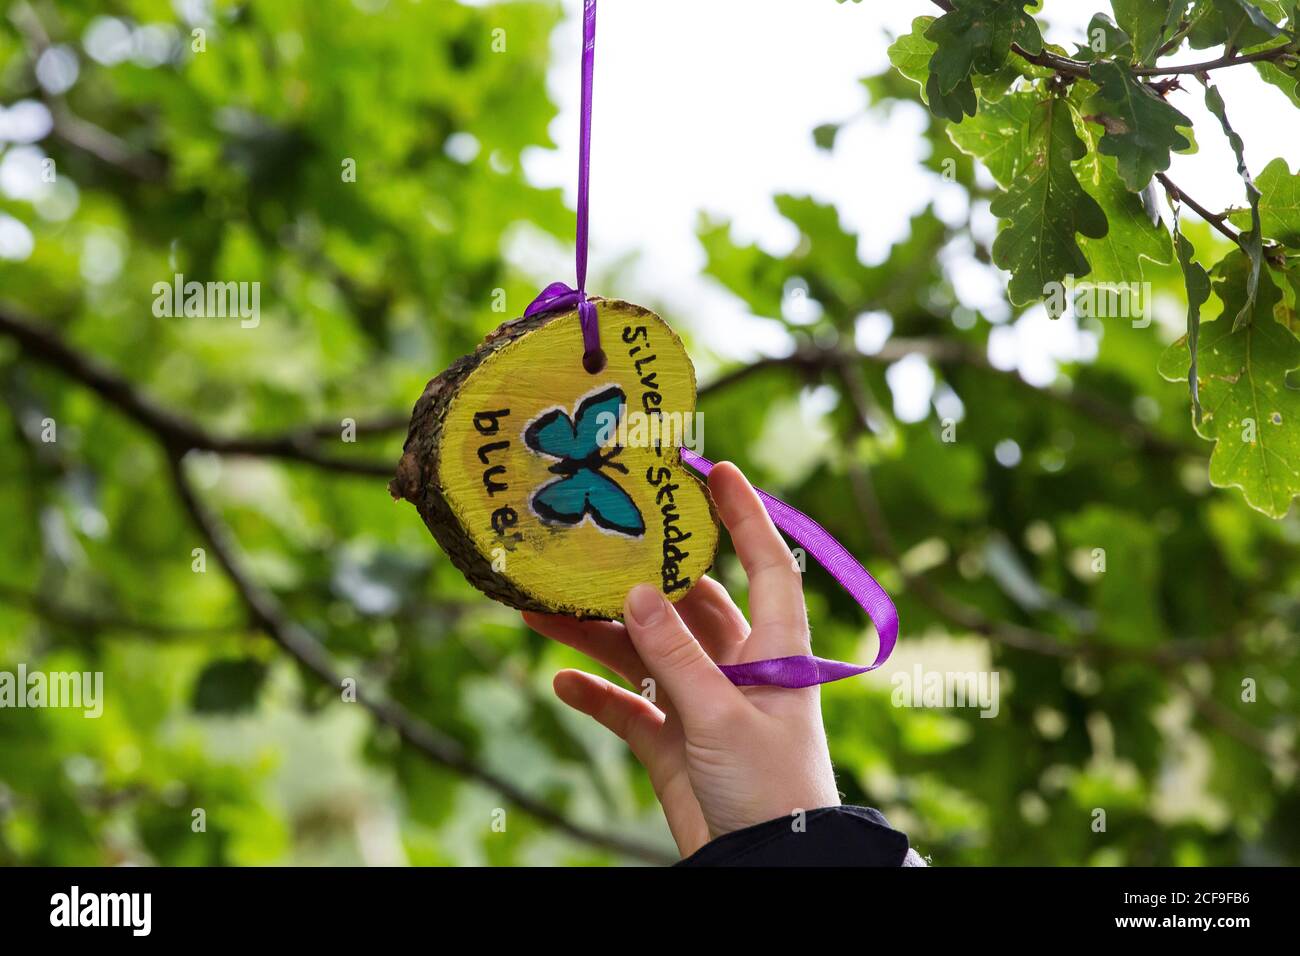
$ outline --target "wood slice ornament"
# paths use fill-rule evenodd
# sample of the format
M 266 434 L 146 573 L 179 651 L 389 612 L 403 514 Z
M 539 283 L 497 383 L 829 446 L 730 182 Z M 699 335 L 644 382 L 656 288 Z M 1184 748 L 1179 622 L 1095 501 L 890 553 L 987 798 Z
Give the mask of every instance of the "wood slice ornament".
M 625 302 L 586 295 L 590 139 L 596 0 L 584 0 L 575 289 L 554 281 L 518 318 L 499 327 L 472 353 L 429 382 L 416 405 L 391 495 L 414 502 L 430 531 L 468 580 L 490 596 L 516 608 L 595 618 L 618 617 L 628 590 L 640 582 L 655 582 L 670 600 L 681 599 L 713 563 L 719 536 L 717 517 L 706 487 L 694 474 L 708 475 L 713 463 L 680 444 L 696 403 L 695 371 L 679 338 L 656 314 Z M 734 684 L 801 688 L 865 673 L 884 665 L 898 638 L 898 614 L 890 597 L 863 566 L 815 520 L 760 489 L 754 489 L 773 522 L 833 575 L 875 622 L 880 641 L 875 661 L 864 666 L 804 654 L 718 665 Z
M 583 367 L 583 334 L 577 309 L 522 318 L 502 324 L 473 352 L 430 381 L 416 403 L 404 451 L 389 493 L 413 502 L 436 540 L 471 583 L 490 596 L 513 607 L 590 618 L 618 618 L 628 591 L 637 583 L 654 582 L 671 601 L 682 598 L 713 563 L 718 541 L 717 516 L 705 485 L 681 461 L 681 440 L 695 412 L 697 378 L 681 340 L 657 314 L 627 302 L 592 297 L 605 354 L 605 366 L 593 374 Z

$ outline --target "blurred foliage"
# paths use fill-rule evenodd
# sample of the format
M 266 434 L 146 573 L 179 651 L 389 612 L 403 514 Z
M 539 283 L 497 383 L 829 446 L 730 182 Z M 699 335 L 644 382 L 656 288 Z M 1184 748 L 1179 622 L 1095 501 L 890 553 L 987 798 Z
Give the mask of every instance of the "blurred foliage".
M 954 263 L 992 271 L 989 205 L 1017 171 L 985 148 L 1026 91 L 1000 95 L 982 72 L 970 81 L 981 110 L 957 128 L 923 108 L 919 85 L 893 71 L 865 80 L 874 119 L 903 109 L 923 116 L 934 185 L 966 196 L 962 216 L 925 208 L 883 260 L 866 264 L 834 208 L 804 196 L 775 199 L 801 240 L 784 256 L 734 242 L 727 222 L 701 222 L 708 272 L 758 315 L 782 322 L 797 350 L 703 395 L 712 458 L 740 461 L 754 479 L 832 527 L 897 596 L 904 636 L 886 672 L 824 688 L 827 729 L 846 800 L 880 806 L 936 864 L 1176 864 L 1300 862 L 1295 756 L 1300 519 L 1271 520 L 1208 482 L 1208 445 L 1194 434 L 1186 391 L 1155 374 L 1185 312 L 1184 281 L 1171 245 L 1142 226 L 1142 210 L 1091 138 L 1075 170 L 1125 245 L 1080 246 L 1154 284 L 1157 324 L 1088 320 L 1096 358 L 1061 366 L 1056 385 L 1042 390 L 988 361 L 991 340 L 1042 317 L 1038 306 L 987 316 L 963 303 L 952 281 Z M 571 242 L 574 214 L 522 175 L 521 151 L 548 145 L 547 44 L 560 12 L 553 4 L 280 0 L 270 3 L 13 1 L 0 25 L 0 233 L 16 251 L 0 259 L 0 299 L 112 367 L 154 399 L 219 434 L 256 435 L 403 413 L 429 378 L 529 301 L 537 285 L 502 259 L 504 238 L 522 228 Z M 74 710 L 0 710 L 0 861 L 12 863 L 614 863 L 631 859 L 532 819 L 491 788 L 429 760 L 264 639 L 219 563 L 174 493 L 165 451 L 138 423 L 0 336 L 0 380 L 10 435 L 0 446 L 0 669 L 102 670 L 107 704 L 96 721 Z M 190 452 L 185 465 L 206 504 L 228 524 L 248 573 L 363 686 L 375 686 L 464 747 L 470 759 L 584 825 L 670 848 L 649 784 L 619 742 L 553 700 L 550 675 L 582 660 L 534 635 L 463 581 L 409 509 L 392 504 L 380 478 L 263 457 Z M 152 287 L 179 272 L 188 280 L 261 281 L 261 323 L 151 315 Z M 893 674 L 997 670 L 1000 712 L 892 707 Z M 813 568 L 807 594 L 819 654 L 866 659 L 873 639 L 856 604 Z M 936 381 L 929 414 L 915 422 L 896 415 L 887 376 L 900 358 L 924 362 Z M 395 463 L 403 431 L 391 428 L 330 445 L 340 458 Z M 1207 227 L 1183 221 L 1199 262 L 1222 260 L 1231 247 Z M 737 562 L 724 549 L 716 574 L 744 598 Z M 1292 228 L 1284 201 L 1262 207 L 1280 232 Z M 838 124 L 825 125 L 815 142 L 833 150 Z M 55 182 L 39 180 L 42 160 L 54 160 Z M 1277 287 L 1293 309 L 1297 286 Z

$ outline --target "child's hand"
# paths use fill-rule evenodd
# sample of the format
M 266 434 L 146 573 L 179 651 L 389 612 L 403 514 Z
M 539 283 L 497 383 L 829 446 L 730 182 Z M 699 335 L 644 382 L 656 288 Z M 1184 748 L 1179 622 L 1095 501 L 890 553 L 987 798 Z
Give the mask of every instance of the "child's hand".
M 622 676 L 635 690 L 626 690 L 594 675 L 571 669 L 555 676 L 554 691 L 566 704 L 591 716 L 625 740 L 648 772 L 681 854 L 686 857 L 717 836 L 797 811 L 840 805 L 821 717 L 818 688 L 735 687 L 715 665 L 811 653 L 799 570 L 753 488 L 734 465 L 722 462 L 710 473 L 709 488 L 749 579 L 752 629 L 720 583 L 705 577 L 675 607 L 652 585 L 637 585 L 626 599 L 625 624 L 525 613 L 525 621 L 537 631 L 581 651 Z

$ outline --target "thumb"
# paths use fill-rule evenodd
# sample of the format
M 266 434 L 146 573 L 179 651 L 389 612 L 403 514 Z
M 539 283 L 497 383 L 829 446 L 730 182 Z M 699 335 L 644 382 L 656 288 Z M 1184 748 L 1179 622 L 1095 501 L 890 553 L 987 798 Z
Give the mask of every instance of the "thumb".
M 633 644 L 650 673 L 666 690 L 687 729 L 715 719 L 722 713 L 746 702 L 743 695 L 721 672 L 683 622 L 673 606 L 655 586 L 641 583 L 632 589 L 625 603 L 625 624 Z

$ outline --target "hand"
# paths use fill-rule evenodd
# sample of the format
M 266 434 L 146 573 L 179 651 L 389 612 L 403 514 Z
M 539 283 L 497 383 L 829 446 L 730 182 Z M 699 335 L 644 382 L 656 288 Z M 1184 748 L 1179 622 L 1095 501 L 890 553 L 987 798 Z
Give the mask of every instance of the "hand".
M 653 689 L 644 696 L 583 671 L 565 670 L 556 675 L 553 688 L 564 703 L 592 717 L 624 740 L 648 772 L 680 852 L 686 857 L 720 835 L 802 810 L 840 805 L 820 711 L 819 688 L 735 687 L 716 665 L 811 653 L 800 572 L 752 486 L 734 465 L 721 462 L 710 474 L 709 488 L 749 579 L 752 629 L 723 586 L 706 576 L 674 606 L 652 585 L 637 585 L 625 600 L 625 624 L 527 612 L 523 618 L 535 631 L 579 650 L 623 677 L 632 687 Z

